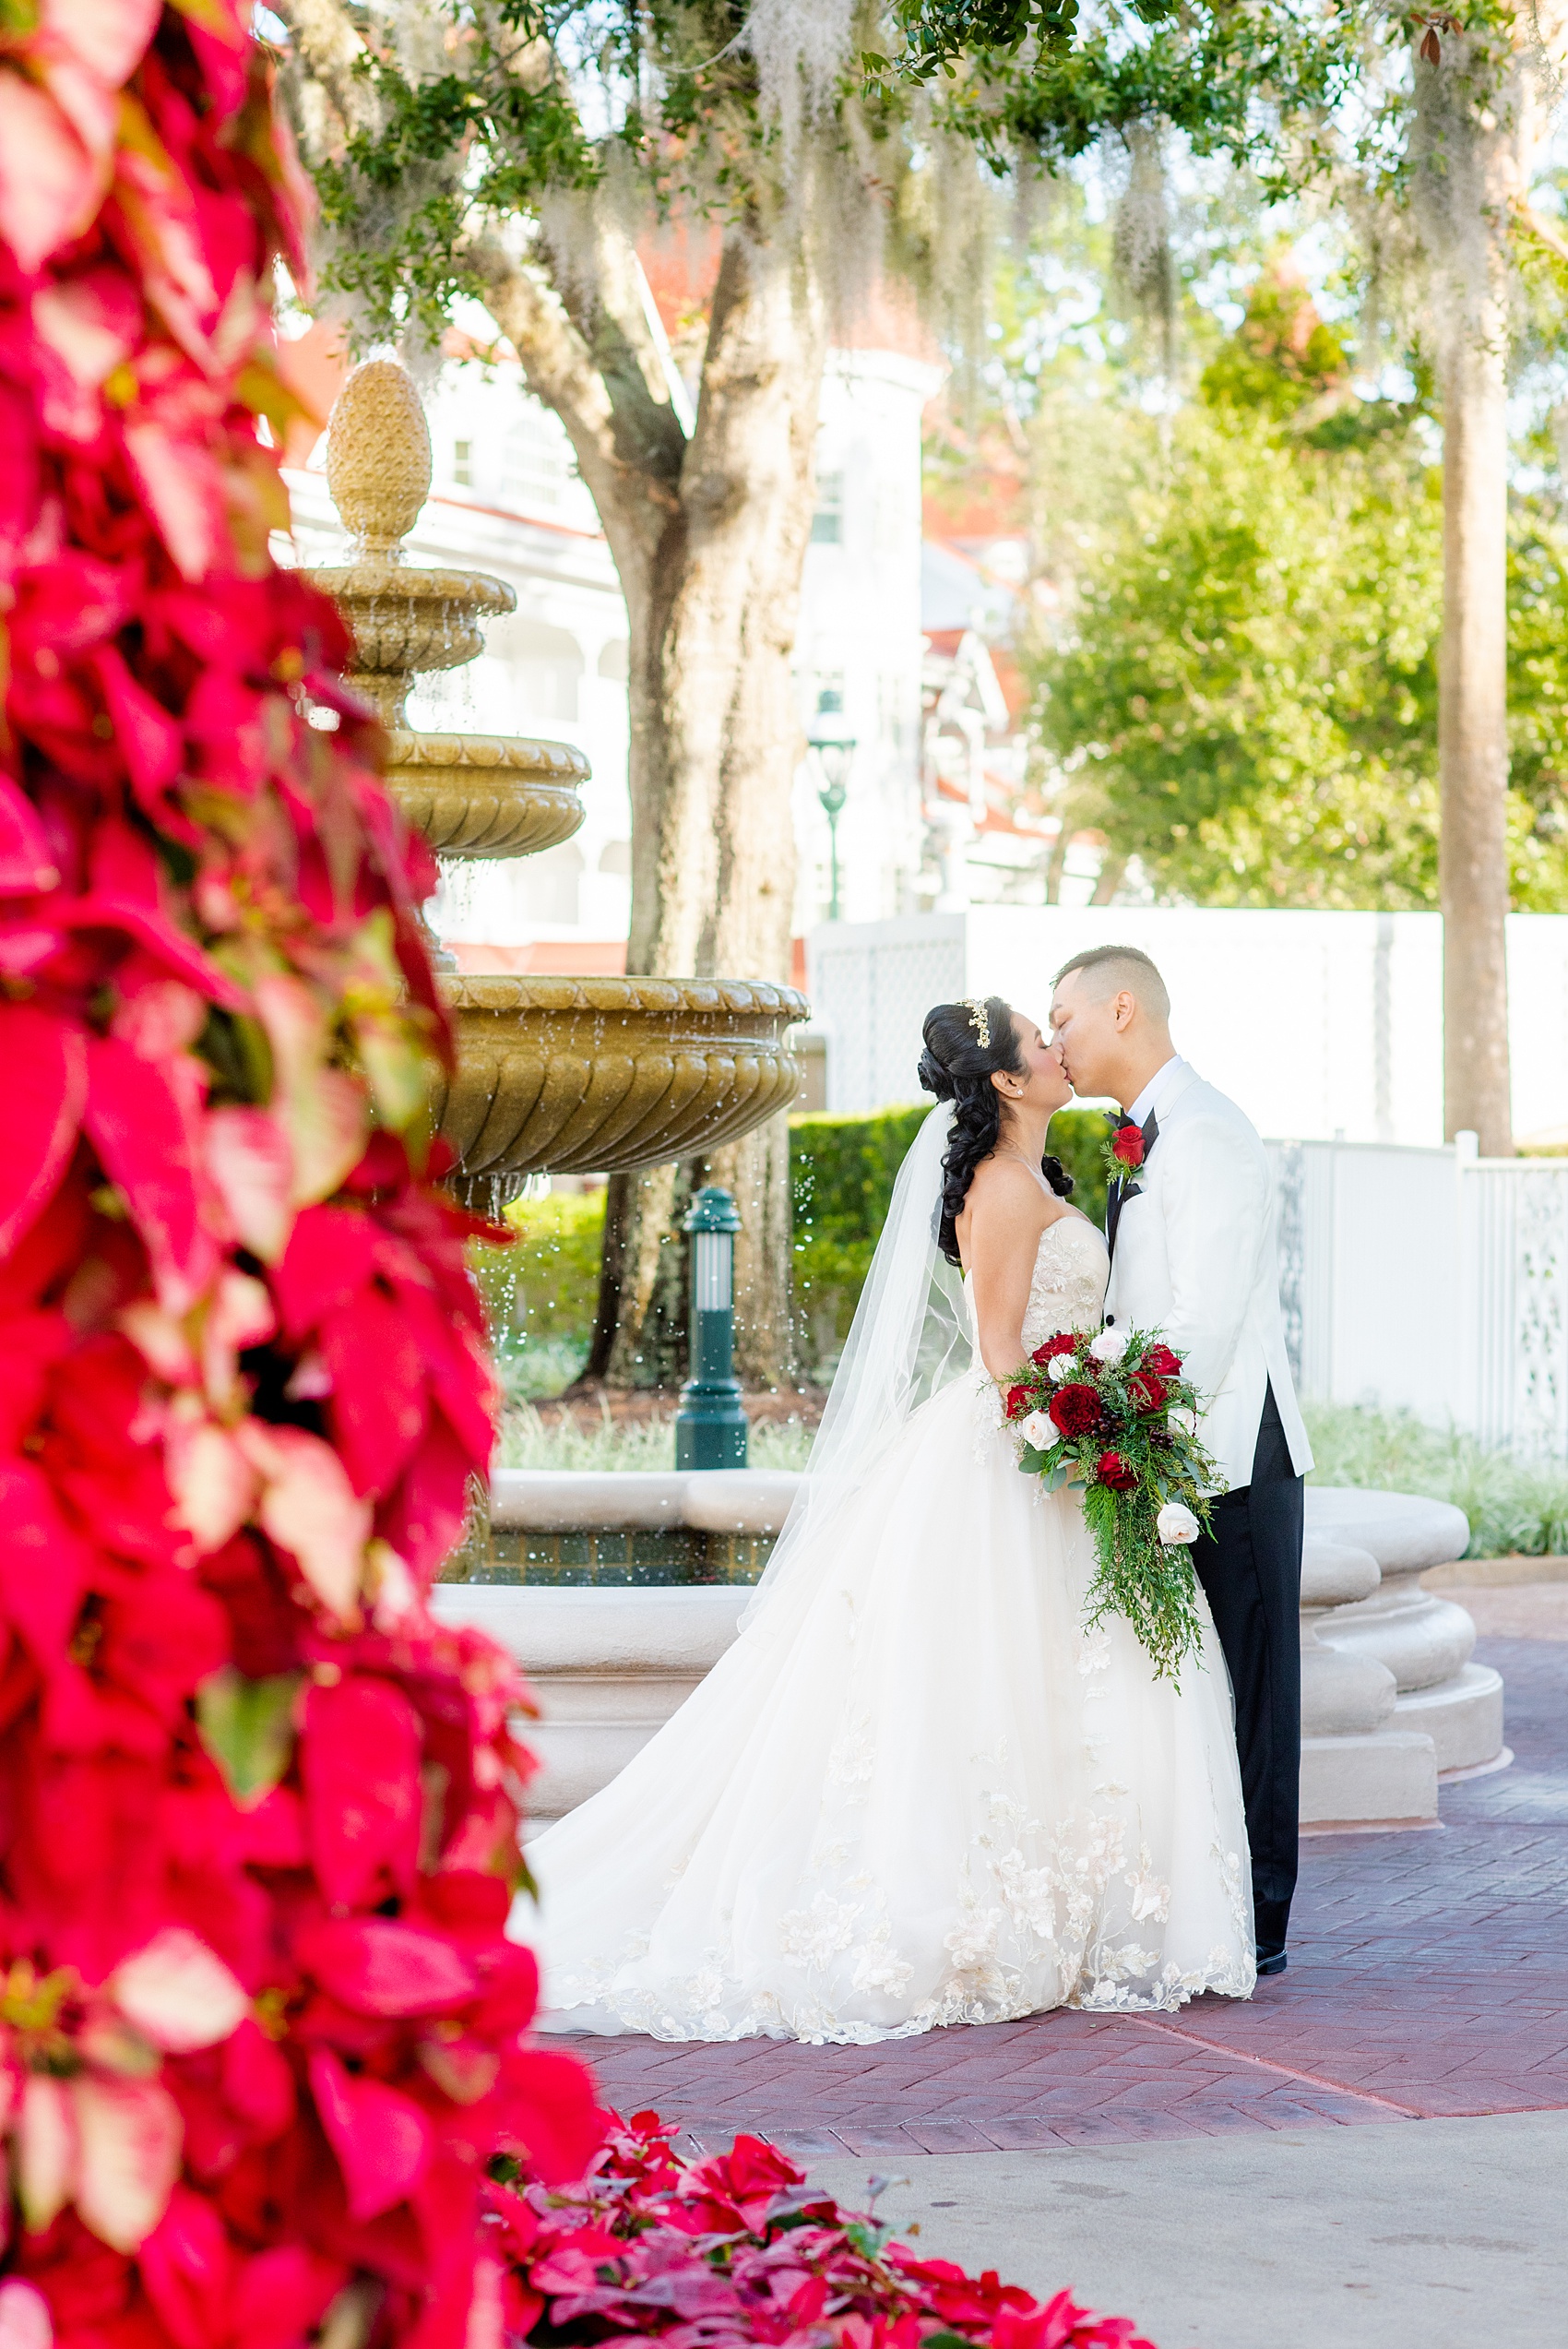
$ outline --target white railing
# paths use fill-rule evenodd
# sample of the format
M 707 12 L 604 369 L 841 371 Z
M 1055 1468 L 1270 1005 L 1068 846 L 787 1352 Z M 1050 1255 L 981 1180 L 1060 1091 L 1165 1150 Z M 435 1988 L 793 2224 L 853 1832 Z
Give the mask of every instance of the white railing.
M 1277 1187 L 1282 1301 L 1292 1363 L 1304 1397 L 1408 1410 L 1433 1425 L 1457 1424 L 1491 1446 L 1568 1457 L 1568 1161 L 1479 1159 L 1470 1136 L 1455 1145 L 1431 1149 L 1318 1142 L 1268 1144 Z

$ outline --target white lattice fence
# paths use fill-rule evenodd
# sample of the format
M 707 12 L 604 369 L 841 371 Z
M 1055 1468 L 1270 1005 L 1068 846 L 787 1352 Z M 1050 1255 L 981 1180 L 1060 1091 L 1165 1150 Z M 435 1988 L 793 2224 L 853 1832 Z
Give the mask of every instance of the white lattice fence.
M 1411 1411 L 1432 1425 L 1457 1424 L 1500 1449 L 1568 1456 L 1568 1162 L 1480 1161 L 1465 1146 L 1429 1150 L 1327 1143 L 1271 1143 L 1277 1186 L 1282 1300 L 1292 1364 L 1305 1397 Z
M 962 918 L 944 924 L 925 919 L 862 925 L 842 924 L 816 931 L 812 941 L 810 984 L 814 1021 L 827 1033 L 827 1106 L 830 1111 L 862 1112 L 875 1104 L 921 1100 L 917 1072 L 924 1016 L 933 1004 L 958 999 L 965 992 L 965 956 Z

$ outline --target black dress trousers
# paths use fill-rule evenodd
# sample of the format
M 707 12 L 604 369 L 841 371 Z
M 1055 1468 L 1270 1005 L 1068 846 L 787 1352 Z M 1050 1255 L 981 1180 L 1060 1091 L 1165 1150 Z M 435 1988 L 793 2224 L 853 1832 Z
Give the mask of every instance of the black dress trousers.
M 1223 1495 L 1211 1508 L 1211 1531 L 1194 1544 L 1194 1565 L 1206 1595 L 1229 1668 L 1235 1696 L 1237 1739 L 1252 1864 L 1259 1960 L 1284 1950 L 1298 1864 L 1301 1737 L 1300 1601 L 1303 1524 L 1303 1480 L 1295 1472 L 1270 1384 L 1259 1428 L 1250 1484 Z

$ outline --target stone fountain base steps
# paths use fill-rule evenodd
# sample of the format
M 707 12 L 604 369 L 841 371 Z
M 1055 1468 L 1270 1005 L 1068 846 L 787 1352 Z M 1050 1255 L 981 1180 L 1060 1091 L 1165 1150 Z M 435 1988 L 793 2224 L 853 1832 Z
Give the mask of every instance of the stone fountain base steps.
M 1376 1491 L 1308 1487 L 1302 1600 L 1302 1826 L 1426 1825 L 1436 1819 L 1438 1774 L 1493 1763 L 1503 1753 L 1503 1685 L 1496 1672 L 1470 1662 L 1476 1630 L 1463 1607 L 1420 1584 L 1422 1574 L 1463 1556 L 1469 1531 L 1460 1510 L 1425 1498 Z M 717 1581 L 679 1587 L 444 1584 L 434 1594 L 441 1616 L 480 1624 L 511 1650 L 529 1674 L 542 1713 L 529 1736 L 544 1766 L 532 1792 L 535 1825 L 563 1815 L 610 1781 L 683 1700 L 732 1640 L 750 1590 L 742 1583 Z M 493 1498 L 493 1521 L 521 1531 L 615 1525 L 666 1531 L 680 1525 L 762 1545 L 780 1526 L 797 1480 L 779 1473 L 737 1472 L 632 1477 L 499 1472 Z

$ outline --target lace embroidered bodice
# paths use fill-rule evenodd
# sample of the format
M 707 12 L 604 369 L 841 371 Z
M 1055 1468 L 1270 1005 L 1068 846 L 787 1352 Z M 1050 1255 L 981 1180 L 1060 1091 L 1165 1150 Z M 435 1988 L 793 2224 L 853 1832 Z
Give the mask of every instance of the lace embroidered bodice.
M 1106 1243 L 1099 1229 L 1078 1215 L 1063 1215 L 1046 1227 L 1039 1243 L 1022 1328 L 1023 1346 L 1028 1353 L 1056 1331 L 1099 1329 L 1109 1273 L 1109 1257 Z M 970 1277 L 965 1274 L 964 1288 L 969 1309 L 971 1336 L 979 1353 Z
M 1069 1214 L 1053 1221 L 1040 1235 L 1021 1334 L 1028 1352 L 1060 1330 L 1096 1330 L 1100 1325 L 1109 1273 L 1108 1245 L 1098 1228 L 1080 1216 Z

